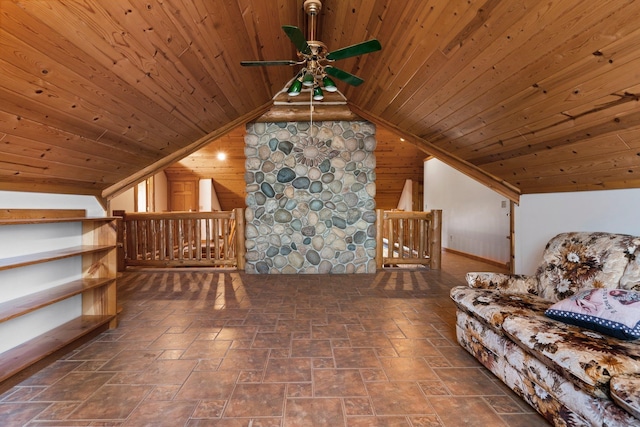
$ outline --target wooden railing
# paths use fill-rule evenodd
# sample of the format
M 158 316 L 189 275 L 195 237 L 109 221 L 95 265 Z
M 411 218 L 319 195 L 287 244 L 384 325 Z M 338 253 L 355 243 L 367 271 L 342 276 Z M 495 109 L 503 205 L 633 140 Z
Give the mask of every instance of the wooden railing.
M 412 264 L 421 265 L 427 265 L 432 269 L 441 269 L 441 226 L 442 210 L 436 210 L 421 212 L 391 211 L 377 210 L 377 254 L 376 259 L 378 269 L 386 265 Z
M 119 256 L 121 269 L 131 266 L 167 267 L 190 266 L 202 266 L 235 267 L 243 271 L 245 262 L 245 241 L 243 209 L 239 208 L 229 212 L 180 212 L 158 213 L 136 213 L 114 212 L 114 216 L 122 217 L 118 233 Z M 376 260 L 378 269 L 387 265 L 411 264 L 427 265 L 432 269 L 441 269 L 441 210 L 422 212 L 389 211 L 377 210 L 377 234 L 378 238 Z
M 113 212 L 122 218 L 119 236 L 119 243 L 123 260 L 123 266 L 148 266 L 165 267 L 188 266 L 207 266 L 244 268 L 244 222 L 243 209 L 239 208 L 232 211 L 220 212 L 179 212 L 157 213 L 133 213 Z

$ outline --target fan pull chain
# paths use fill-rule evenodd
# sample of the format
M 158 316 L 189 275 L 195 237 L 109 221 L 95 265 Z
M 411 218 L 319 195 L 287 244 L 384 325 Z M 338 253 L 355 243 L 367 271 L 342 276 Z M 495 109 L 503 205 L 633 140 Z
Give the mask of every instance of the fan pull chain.
M 310 90 L 310 125 L 309 136 L 310 138 L 314 135 L 312 135 L 313 127 L 313 90 Z

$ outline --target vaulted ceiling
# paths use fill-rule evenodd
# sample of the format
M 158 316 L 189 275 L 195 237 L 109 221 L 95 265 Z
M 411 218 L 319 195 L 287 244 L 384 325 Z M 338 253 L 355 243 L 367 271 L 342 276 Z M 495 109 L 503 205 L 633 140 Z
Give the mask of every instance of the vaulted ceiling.
M 382 43 L 382 51 L 340 61 L 336 66 L 366 80 L 358 87 L 337 83 L 353 112 L 405 138 L 410 143 L 517 201 L 519 194 L 564 191 L 640 187 L 640 2 L 629 0 L 386 0 L 324 0 L 318 19 L 318 38 L 333 50 L 376 37 Z M 281 28 L 284 24 L 306 27 L 302 0 L 0 0 L 0 189 L 70 192 L 109 198 L 153 172 L 189 154 L 271 109 L 272 99 L 298 71 L 295 67 L 241 68 L 240 60 L 296 59 L 295 49 Z

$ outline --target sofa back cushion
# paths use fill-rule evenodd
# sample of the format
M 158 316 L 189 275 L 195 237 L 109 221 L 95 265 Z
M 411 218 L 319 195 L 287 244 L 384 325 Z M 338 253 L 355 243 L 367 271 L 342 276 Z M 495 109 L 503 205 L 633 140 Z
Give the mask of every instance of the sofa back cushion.
M 543 298 L 555 302 L 568 297 L 582 290 L 592 288 L 618 288 L 622 277 L 629 263 L 640 243 L 640 238 L 628 235 L 597 232 L 570 232 L 557 235 L 549 241 L 543 254 L 543 258 L 537 270 L 536 275 L 538 279 L 539 295 Z

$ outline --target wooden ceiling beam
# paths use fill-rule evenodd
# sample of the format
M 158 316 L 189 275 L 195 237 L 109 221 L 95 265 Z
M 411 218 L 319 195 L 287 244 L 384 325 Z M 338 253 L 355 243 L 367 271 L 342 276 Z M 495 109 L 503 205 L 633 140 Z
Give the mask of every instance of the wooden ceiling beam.
M 349 103 L 350 108 L 357 114 L 369 121 L 387 128 L 402 137 L 408 142 L 418 147 L 427 154 L 435 157 L 451 167 L 488 187 L 517 204 L 521 193 L 519 189 L 500 179 L 461 159 L 454 156 L 425 140 L 415 135 L 405 131 L 382 118 L 372 115 L 353 104 Z
M 105 189 L 102 193 L 102 197 L 108 200 L 127 190 L 134 185 L 153 175 L 164 168 L 196 151 L 229 132 L 241 124 L 249 122 L 259 117 L 271 108 L 273 102 L 269 102 L 213 131 L 183 148 L 174 152 L 160 160 L 148 166 L 136 173 Z

